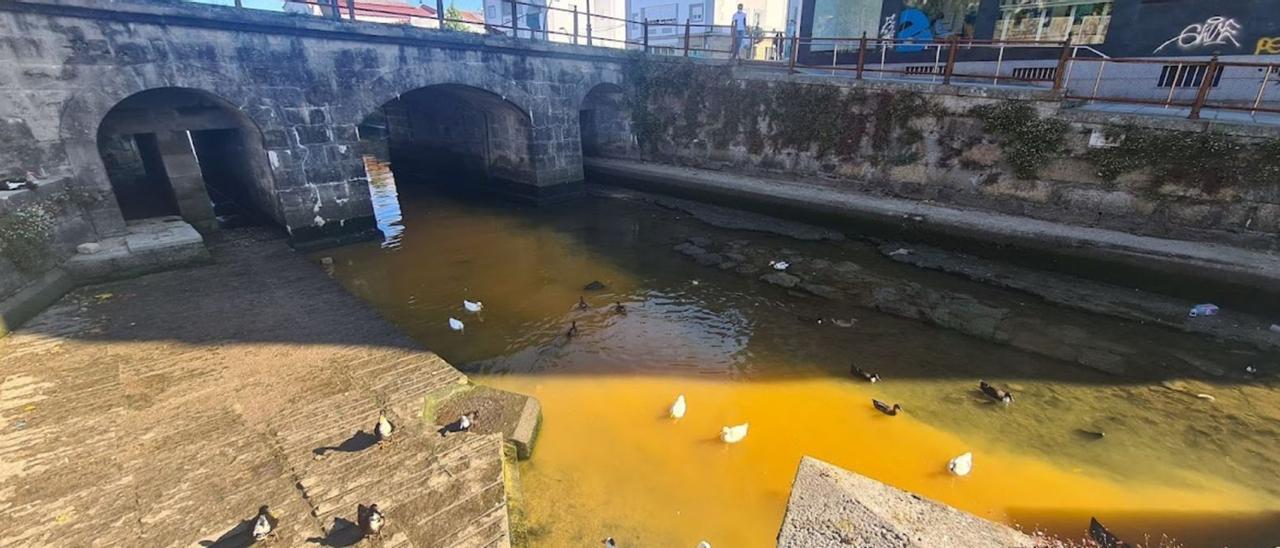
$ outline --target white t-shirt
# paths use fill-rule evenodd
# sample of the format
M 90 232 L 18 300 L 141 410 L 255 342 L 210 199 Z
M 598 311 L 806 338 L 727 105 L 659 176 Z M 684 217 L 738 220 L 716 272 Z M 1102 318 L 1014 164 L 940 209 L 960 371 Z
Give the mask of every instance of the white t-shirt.
M 744 31 L 747 27 L 747 19 L 746 15 L 743 11 L 739 10 L 733 16 L 732 20 L 734 28 L 739 32 Z

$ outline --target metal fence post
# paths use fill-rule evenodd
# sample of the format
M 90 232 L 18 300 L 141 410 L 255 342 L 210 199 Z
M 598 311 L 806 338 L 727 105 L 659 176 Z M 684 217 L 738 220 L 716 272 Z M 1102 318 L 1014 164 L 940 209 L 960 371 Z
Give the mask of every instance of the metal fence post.
M 243 8 L 243 5 L 242 0 L 235 0 L 235 7 L 239 8 Z
M 1215 54 L 1210 60 L 1208 64 L 1204 75 L 1188 118 L 1193 120 L 1199 119 L 1201 110 L 1205 103 L 1220 66 L 1218 56 Z
M 512 38 L 518 38 L 518 29 L 517 6 L 517 0 L 510 0 L 511 12 L 511 18 Z
M 579 45 L 579 13 L 576 4 L 573 7 L 573 41 L 574 45 Z
M 736 26 L 736 21 L 731 21 L 730 29 L 731 47 L 732 50 L 731 59 L 738 59 L 741 47 L 741 43 L 739 41 Z
M 334 17 L 336 19 L 341 20 L 342 18 L 340 0 L 333 0 L 331 1 Z
M 643 19 L 643 49 L 644 53 L 649 53 L 649 22 L 647 18 Z
M 958 51 L 956 35 L 953 35 L 949 40 L 947 61 L 944 70 L 944 76 L 943 85 L 950 85 L 951 80 Z
M 445 29 L 445 10 L 443 4 L 443 0 L 436 0 L 436 6 L 438 25 L 438 29 L 442 30 Z
M 789 73 L 796 73 L 796 67 L 798 59 L 799 42 L 800 42 L 798 34 L 792 36 L 792 42 L 789 60 Z
M 684 30 L 684 37 L 683 56 L 688 58 L 689 54 L 691 34 L 691 27 L 690 22 L 687 18 Z
M 865 63 L 865 59 L 867 50 L 867 33 L 863 30 L 859 42 L 859 50 L 858 54 L 856 78 L 859 80 L 863 79 Z
M 591 0 L 586 0 L 586 38 L 588 47 L 593 45 L 592 32 L 591 5 Z
M 1066 70 L 1066 66 L 1071 54 L 1071 37 L 1069 33 L 1063 43 L 1055 73 L 1052 90 L 1057 91 L 1062 89 Z

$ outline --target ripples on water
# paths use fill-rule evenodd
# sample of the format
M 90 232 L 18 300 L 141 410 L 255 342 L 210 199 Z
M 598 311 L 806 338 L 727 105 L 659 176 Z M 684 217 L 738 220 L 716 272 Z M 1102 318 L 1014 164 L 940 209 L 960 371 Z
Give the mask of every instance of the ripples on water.
M 393 179 L 384 168 L 373 191 L 385 242 L 330 250 L 336 278 L 424 344 L 484 383 L 534 395 L 543 402 L 544 423 L 535 457 L 522 465 L 530 541 L 537 546 L 593 545 L 608 534 L 630 546 L 692 546 L 704 538 L 719 546 L 771 546 L 799 456 L 805 453 L 993 519 L 1078 538 L 1093 514 L 1133 541 L 1165 532 L 1196 546 L 1272 546 L 1280 536 L 1280 395 L 1274 382 L 1206 384 L 1219 398 L 1212 405 L 1163 388 L 1157 382 L 1120 379 L 877 312 L 801 297 L 735 275 L 700 267 L 670 250 L 689 235 L 705 235 L 857 263 L 866 268 L 1047 315 L 1073 315 L 1030 298 L 891 263 L 862 243 L 804 243 L 760 234 L 713 229 L 665 209 L 620 200 L 591 199 L 546 209 L 454 200 L 402 185 L 403 220 Z M 1132 334 L 1136 345 L 1188 345 L 1187 336 L 1099 317 L 1092 320 Z M 1020 399 L 1008 409 L 985 402 L 973 389 L 978 377 L 1014 387 Z M 953 479 L 943 471 L 947 458 L 971 449 L 977 457 L 972 477 Z M 728 448 L 714 441 L 720 425 L 751 421 L 747 442 Z M 846 375 L 851 360 L 879 371 L 886 381 L 873 386 L 856 382 Z M 889 419 L 869 409 L 871 396 L 903 403 L 907 415 Z M 677 392 L 688 396 L 691 412 L 677 424 L 662 417 Z M 858 319 L 854 327 L 817 326 L 798 318 L 816 315 Z M 1078 428 L 1106 429 L 1104 441 L 1086 441 L 1076 434 Z M 481 315 L 462 312 L 463 298 L 485 302 Z M 446 321 L 451 315 L 468 323 L 464 333 L 450 332 Z M 581 335 L 567 341 L 563 333 L 576 320 Z M 602 292 L 581 289 L 593 279 L 608 285 Z M 626 316 L 611 312 L 614 301 L 627 306 Z M 578 296 L 585 296 L 592 308 L 577 311 Z

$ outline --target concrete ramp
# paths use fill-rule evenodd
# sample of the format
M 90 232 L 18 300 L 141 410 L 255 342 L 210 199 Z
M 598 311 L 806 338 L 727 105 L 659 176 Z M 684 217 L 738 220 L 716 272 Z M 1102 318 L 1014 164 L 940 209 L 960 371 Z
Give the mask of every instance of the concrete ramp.
M 908 548 L 1015 547 L 1038 547 L 1036 539 L 1003 525 L 994 523 L 808 456 L 801 460 L 778 539 L 779 548 L 815 548 L 856 546 L 862 548 Z

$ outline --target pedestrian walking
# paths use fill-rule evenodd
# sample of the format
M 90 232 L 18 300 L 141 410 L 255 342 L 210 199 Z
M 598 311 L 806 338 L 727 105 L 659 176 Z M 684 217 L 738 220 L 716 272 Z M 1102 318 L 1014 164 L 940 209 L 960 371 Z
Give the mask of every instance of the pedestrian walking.
M 737 12 L 732 15 L 732 26 L 734 31 L 733 42 L 733 58 L 737 59 L 741 57 L 742 51 L 748 44 L 748 39 L 747 18 L 745 13 L 743 4 L 737 4 Z

